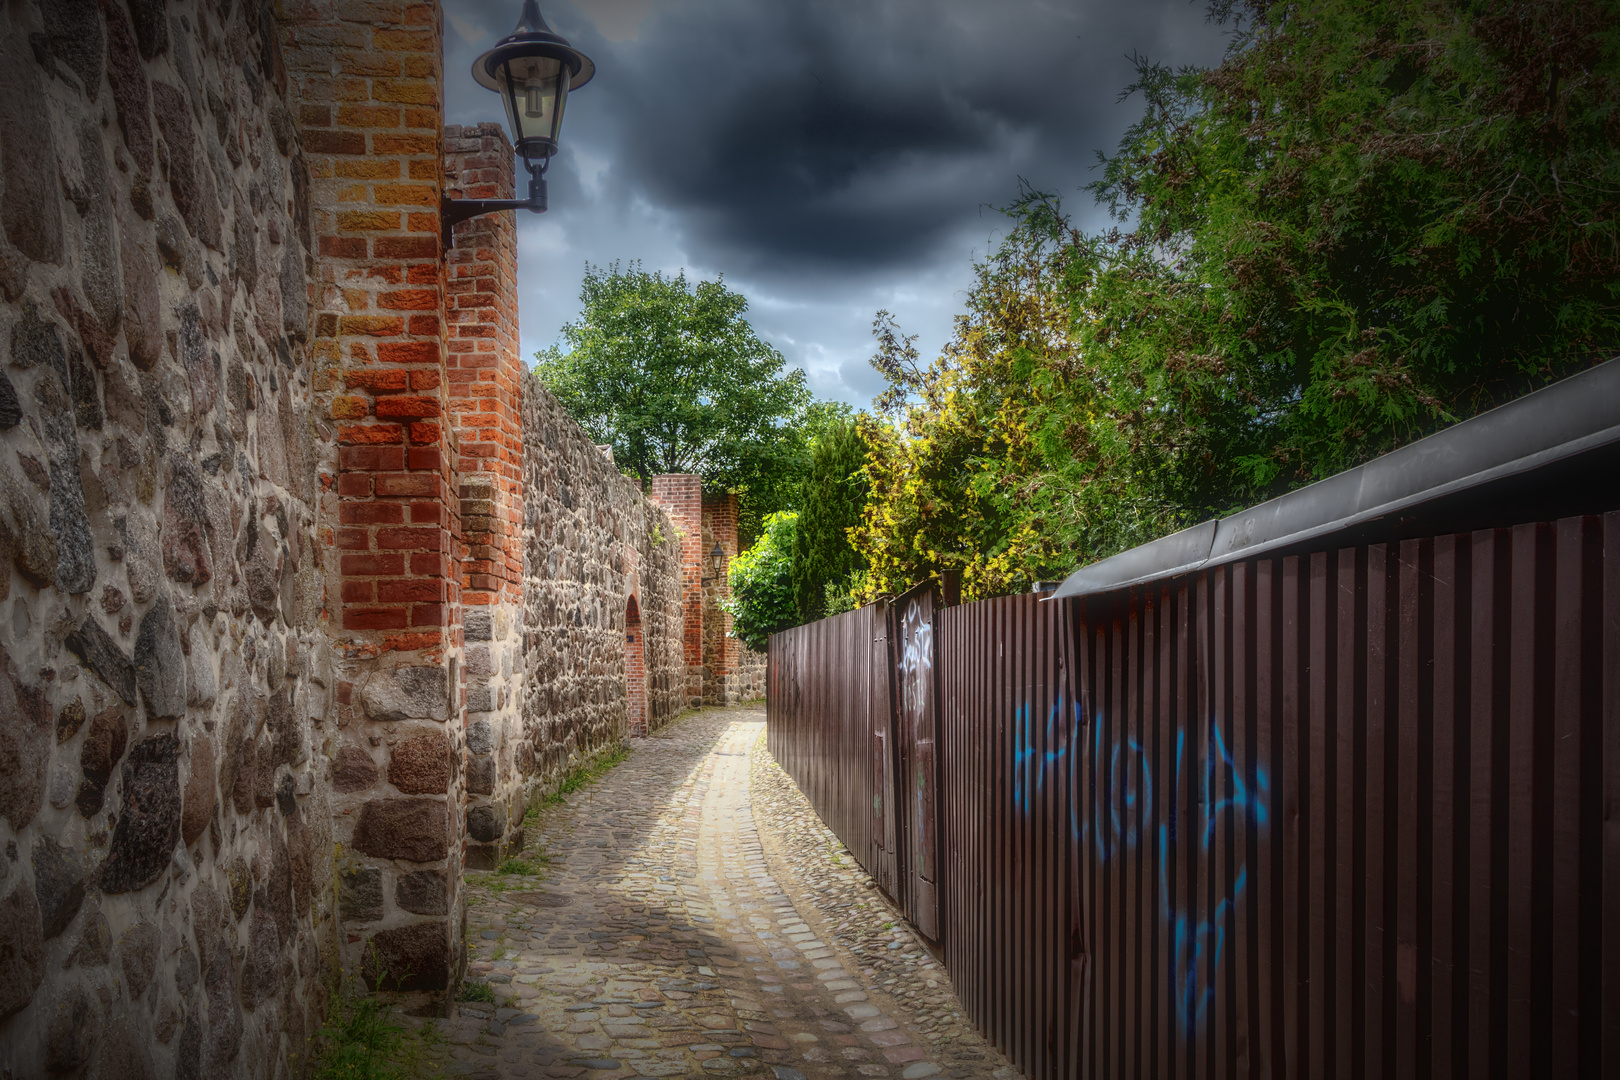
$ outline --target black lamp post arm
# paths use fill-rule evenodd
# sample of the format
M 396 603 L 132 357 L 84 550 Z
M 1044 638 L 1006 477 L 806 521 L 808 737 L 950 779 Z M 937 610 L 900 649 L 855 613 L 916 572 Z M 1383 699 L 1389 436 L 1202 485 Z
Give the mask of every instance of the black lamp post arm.
M 453 226 L 459 222 L 489 213 L 510 210 L 529 210 L 536 213 L 544 213 L 548 207 L 547 189 L 544 175 L 531 172 L 528 199 L 452 199 L 441 195 L 441 221 L 443 248 L 448 251 L 453 245 Z

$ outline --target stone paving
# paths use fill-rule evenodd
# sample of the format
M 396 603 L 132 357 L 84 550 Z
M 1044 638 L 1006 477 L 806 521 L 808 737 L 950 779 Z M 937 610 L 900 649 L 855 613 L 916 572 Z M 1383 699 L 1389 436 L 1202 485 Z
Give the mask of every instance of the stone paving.
M 1019 1074 L 966 1023 L 943 969 L 902 923 L 764 750 L 762 708 L 709 709 L 682 718 L 649 738 L 634 740 L 628 761 L 544 814 L 529 835 L 530 850 L 550 858 L 541 878 L 493 874 L 469 875 L 469 985 L 488 984 L 495 1004 L 464 1002 L 447 1025 L 446 1071 L 478 1077 L 587 1077 L 593 1080 L 646 1077 L 752 1076 L 791 1080 L 855 1077 L 987 1077 L 1010 1080 Z

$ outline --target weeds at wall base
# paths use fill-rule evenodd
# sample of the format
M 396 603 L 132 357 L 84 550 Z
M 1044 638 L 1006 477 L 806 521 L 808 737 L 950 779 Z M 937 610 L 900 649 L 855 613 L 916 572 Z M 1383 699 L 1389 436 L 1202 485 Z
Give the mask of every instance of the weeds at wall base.
M 495 990 L 487 983 L 477 982 L 465 982 L 456 1000 L 463 1002 L 481 1002 L 491 1004 L 496 1004 Z
M 588 758 L 570 769 L 552 786 L 534 786 L 529 789 L 526 800 L 527 810 L 522 825 L 526 831 L 536 827 L 545 808 L 561 804 L 566 798 L 602 776 L 628 758 L 630 751 L 627 742 L 617 742 L 604 747 Z
M 619 743 L 592 761 L 570 770 L 562 780 L 557 790 L 547 797 L 545 805 L 556 805 L 562 803 L 566 798 L 603 776 L 629 757 L 629 749 L 627 745 Z
M 431 1059 L 431 1051 L 445 1039 L 436 1022 L 430 1019 L 414 1026 L 402 1022 L 397 1007 L 379 997 L 351 991 L 332 996 L 326 1022 L 314 1041 L 314 1080 L 429 1080 L 443 1076 L 442 1068 Z
M 506 858 L 494 870 L 481 873 L 478 877 L 472 880 L 483 889 L 498 895 L 512 888 L 529 887 L 539 883 L 531 879 L 543 879 L 550 861 L 550 856 L 543 852 L 524 851 L 521 855 Z M 477 903 L 473 898 L 469 898 L 469 903 Z

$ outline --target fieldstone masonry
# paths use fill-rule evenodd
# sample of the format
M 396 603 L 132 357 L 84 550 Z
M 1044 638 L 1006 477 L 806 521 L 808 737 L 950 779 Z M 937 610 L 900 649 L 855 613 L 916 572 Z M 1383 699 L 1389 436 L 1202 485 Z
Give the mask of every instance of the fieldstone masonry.
M 517 348 L 512 215 L 465 222 L 451 251 L 441 251 L 439 199 L 509 192 L 512 155 L 498 126 L 443 128 L 440 6 L 410 0 L 15 0 L 0 6 L 0 1076 L 300 1076 L 331 991 L 345 976 L 410 994 L 422 1008 L 441 1008 L 465 964 L 462 868 L 489 865 L 520 843 L 525 808 L 578 764 L 629 737 L 633 699 L 639 726 L 654 729 L 705 696 L 704 664 L 701 488 L 696 477 L 661 477 L 645 497 L 525 373 Z M 641 666 L 628 683 L 632 628 Z
M 530 797 L 549 792 L 570 768 L 622 742 L 629 734 L 627 683 L 629 613 L 632 597 L 639 617 L 646 725 L 654 730 L 687 706 L 684 641 L 683 535 L 674 516 L 639 491 L 566 415 L 551 393 L 532 376 L 523 383 L 525 463 L 524 503 L 525 573 L 522 633 L 525 669 L 522 736 L 517 752 Z
M 328 571 L 314 531 L 322 511 L 315 467 L 321 455 L 309 334 L 314 239 L 308 161 L 292 109 L 280 28 L 267 9 L 245 4 L 55 0 L 0 6 L 0 652 L 0 1073 L 12 1076 L 230 1076 L 266 1073 L 299 1052 L 322 1019 L 340 934 L 330 906 L 334 801 L 325 750 L 333 734 L 334 657 L 321 624 Z

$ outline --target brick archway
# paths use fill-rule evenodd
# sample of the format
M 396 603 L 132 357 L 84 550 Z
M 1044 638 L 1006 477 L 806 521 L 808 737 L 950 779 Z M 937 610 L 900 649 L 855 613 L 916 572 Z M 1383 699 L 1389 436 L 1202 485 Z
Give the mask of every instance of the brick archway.
M 628 732 L 633 737 L 645 736 L 647 732 L 647 696 L 644 635 L 637 597 L 633 593 L 627 600 L 625 621 L 626 631 L 626 675 Z

